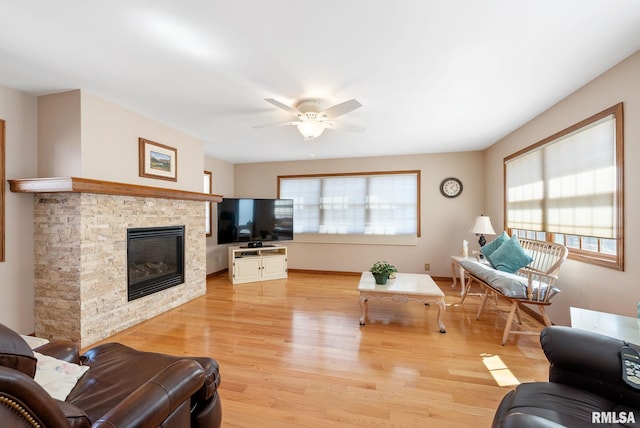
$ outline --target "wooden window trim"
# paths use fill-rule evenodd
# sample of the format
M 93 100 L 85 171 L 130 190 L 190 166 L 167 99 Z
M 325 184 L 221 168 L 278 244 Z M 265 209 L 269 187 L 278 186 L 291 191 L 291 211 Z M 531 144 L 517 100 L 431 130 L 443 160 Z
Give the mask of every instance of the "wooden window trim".
M 606 254 L 567 247 L 569 251 L 568 258 L 574 260 L 622 271 L 624 271 L 624 128 L 623 103 L 620 102 L 540 141 L 522 149 L 504 158 L 503 163 L 503 208 L 504 230 L 510 230 L 507 226 L 507 189 L 506 170 L 508 161 L 547 144 L 612 114 L 615 115 L 616 139 L 616 197 L 617 204 L 616 232 L 616 256 L 611 256 Z M 547 233 L 546 239 L 550 242 L 553 238 L 552 233 Z
M 0 262 L 5 262 L 5 177 L 5 121 L 0 119 L 0 184 L 1 182 L 0 191 Z
M 208 203 L 209 211 L 209 233 L 205 233 L 205 237 L 209 237 L 213 236 L 213 206 L 212 202 L 206 202 L 207 205 Z M 209 189 L 208 194 L 212 194 L 212 172 L 210 171 L 204 170 L 204 175 L 208 176 L 209 185 Z

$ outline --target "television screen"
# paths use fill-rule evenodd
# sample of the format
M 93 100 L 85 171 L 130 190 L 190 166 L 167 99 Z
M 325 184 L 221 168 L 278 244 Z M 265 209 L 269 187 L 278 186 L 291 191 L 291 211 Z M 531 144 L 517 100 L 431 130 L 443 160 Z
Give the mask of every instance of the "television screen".
M 218 244 L 266 241 L 280 241 L 293 239 L 293 199 L 261 199 L 239 198 L 225 198 L 217 205 L 218 219 Z

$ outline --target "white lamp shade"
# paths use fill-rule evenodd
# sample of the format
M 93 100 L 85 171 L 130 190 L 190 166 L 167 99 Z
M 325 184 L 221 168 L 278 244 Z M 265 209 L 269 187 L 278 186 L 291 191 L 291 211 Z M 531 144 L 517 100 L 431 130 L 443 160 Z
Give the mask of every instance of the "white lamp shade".
M 495 232 L 491 224 L 490 218 L 487 216 L 478 216 L 475 220 L 473 225 L 469 230 L 469 232 L 477 234 L 482 234 L 495 235 Z
M 311 120 L 306 120 L 308 121 L 303 121 L 297 124 L 298 131 L 305 137 L 305 140 L 311 140 L 318 137 L 324 132 L 325 126 L 323 123 Z

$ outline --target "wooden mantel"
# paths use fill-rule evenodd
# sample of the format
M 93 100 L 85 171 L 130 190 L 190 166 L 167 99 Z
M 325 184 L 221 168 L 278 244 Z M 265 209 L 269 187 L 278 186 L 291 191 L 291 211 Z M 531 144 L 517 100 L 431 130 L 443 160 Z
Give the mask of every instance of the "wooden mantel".
M 12 179 L 8 180 L 11 192 L 22 193 L 88 193 L 114 195 L 158 198 L 210 202 L 219 202 L 223 199 L 221 195 L 210 194 L 179 190 L 97 180 L 74 177 L 56 177 L 54 178 L 40 178 Z

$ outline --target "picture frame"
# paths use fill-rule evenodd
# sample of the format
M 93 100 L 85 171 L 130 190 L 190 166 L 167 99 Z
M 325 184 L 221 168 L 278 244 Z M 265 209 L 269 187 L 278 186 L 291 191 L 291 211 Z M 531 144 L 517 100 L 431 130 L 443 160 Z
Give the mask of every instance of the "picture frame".
M 139 176 L 143 177 L 173 181 L 177 181 L 177 149 L 172 147 L 168 146 L 149 140 L 139 137 Z

